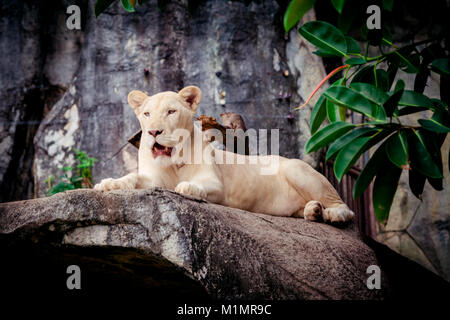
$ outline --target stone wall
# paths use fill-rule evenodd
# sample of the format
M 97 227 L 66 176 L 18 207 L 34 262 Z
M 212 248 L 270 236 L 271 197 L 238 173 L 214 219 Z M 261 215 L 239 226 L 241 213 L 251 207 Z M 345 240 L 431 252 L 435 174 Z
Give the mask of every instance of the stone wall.
M 450 281 L 450 177 L 448 158 L 450 146 L 450 138 L 448 135 L 441 149 L 443 157 L 444 178 L 442 191 L 435 191 L 427 181 L 423 192 L 422 200 L 417 199 L 410 191 L 407 172 L 403 171 L 387 223 L 383 225 L 378 224 L 377 233 L 377 240 L 387 245 L 394 250 L 415 261 L 449 281 Z M 439 98 L 439 77 L 432 73 L 424 93 L 431 98 Z M 412 114 L 407 117 L 407 121 L 416 125 L 419 118 L 429 118 L 426 112 Z M 402 76 L 408 89 L 412 89 L 414 85 L 414 77 L 403 73 Z
M 315 50 L 301 38 L 295 30 L 286 36 L 282 26 L 282 18 L 286 4 L 273 0 L 244 2 L 212 0 L 195 7 L 188 7 L 187 1 L 171 1 L 159 10 L 155 0 L 137 8 L 137 13 L 127 13 L 116 3 L 96 20 L 93 11 L 94 1 L 79 1 L 82 15 L 82 31 L 68 30 L 65 25 L 66 7 L 74 2 L 62 0 L 51 5 L 36 1 L 24 0 L 1 4 L 1 43 L 3 51 L 11 51 L 6 60 L 0 61 L 2 84 L 0 91 L 1 121 L 0 144 L 2 155 L 0 163 L 0 178 L 2 182 L 2 201 L 21 199 L 44 195 L 47 187 L 44 181 L 50 175 L 58 176 L 60 167 L 72 165 L 75 161 L 72 149 L 78 148 L 99 159 L 94 171 L 95 181 L 111 176 L 118 177 L 137 168 L 137 154 L 133 147 L 126 144 L 127 138 L 139 128 L 138 121 L 125 100 L 129 91 L 139 89 L 151 94 L 166 90 L 177 91 L 187 85 L 197 85 L 203 90 L 203 100 L 197 113 L 218 117 L 221 112 L 230 111 L 242 114 L 248 129 L 280 129 L 280 154 L 291 157 L 302 157 L 304 146 L 310 135 L 308 128 L 310 109 L 293 112 L 293 108 L 302 102 L 324 75 L 324 69 L 320 59 L 311 52 Z M 317 157 L 305 155 L 305 159 L 315 166 Z M 314 19 L 312 11 L 305 19 Z M 256 152 L 256 146 L 251 146 L 251 151 Z

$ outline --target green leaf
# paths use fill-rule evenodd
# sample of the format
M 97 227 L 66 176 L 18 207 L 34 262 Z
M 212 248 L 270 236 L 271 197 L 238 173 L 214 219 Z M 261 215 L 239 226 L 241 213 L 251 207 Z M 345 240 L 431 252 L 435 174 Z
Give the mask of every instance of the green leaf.
M 359 158 L 361 154 L 375 145 L 382 140 L 391 133 L 391 130 L 378 130 L 374 134 L 369 137 L 360 137 L 347 144 L 338 154 L 334 166 L 334 170 L 335 174 L 339 181 L 341 180 L 343 176 Z
M 431 155 L 428 150 L 423 138 L 421 131 L 415 131 L 408 135 L 408 143 L 410 151 L 409 154 L 411 162 L 411 167 L 424 175 L 428 177 L 435 178 L 443 178 L 442 173 L 439 168 L 433 160 Z
M 423 107 L 431 109 L 434 109 L 434 106 L 431 100 L 426 96 L 420 93 L 414 91 L 408 90 L 404 90 L 403 94 L 399 102 L 399 105 L 415 107 Z
M 391 88 L 394 81 L 396 77 L 398 70 L 398 66 L 392 63 L 390 63 L 387 70 L 388 78 L 388 85 L 389 89 Z
M 327 117 L 330 123 L 336 122 L 339 121 L 345 121 L 345 119 L 341 119 L 340 117 L 339 106 L 335 105 L 332 101 L 328 100 L 326 102 L 326 109 Z
M 134 6 L 131 4 L 129 0 L 121 0 L 122 5 L 125 10 L 129 12 L 135 12 Z
M 289 5 L 285 13 L 283 21 L 284 28 L 286 32 L 287 32 L 298 23 L 303 16 L 314 6 L 315 0 L 292 0 Z
M 332 3 L 337 12 L 340 14 L 342 13 L 342 10 L 346 1 L 347 0 L 331 0 Z
M 403 48 L 399 50 L 395 50 L 387 54 L 388 60 L 396 65 L 405 72 L 410 73 L 417 73 L 419 69 L 420 59 L 419 55 L 415 54 L 411 54 L 411 51 L 416 47 L 412 46 L 408 46 Z
M 431 119 L 429 120 L 421 119 L 417 121 L 422 125 L 422 127 L 430 131 L 441 133 L 445 133 L 450 132 L 450 115 L 446 108 L 445 104 L 441 101 L 436 99 L 432 99 L 433 103 L 439 109 L 436 109 Z
M 365 64 L 367 61 L 363 58 L 357 58 L 353 57 L 355 58 L 350 58 L 346 60 L 345 60 L 344 64 L 353 65 L 358 65 Z
M 419 68 L 419 71 L 416 76 L 414 82 L 414 91 L 421 93 L 423 93 L 427 83 L 427 80 L 430 75 L 430 71 L 428 67 L 428 66 L 432 60 L 432 50 L 430 47 L 426 47 L 421 51 L 422 61 Z
M 384 91 L 388 91 L 390 87 L 389 76 L 387 72 L 382 69 L 377 69 L 374 73 L 374 69 L 373 65 L 369 65 L 364 67 L 359 71 L 355 75 L 352 80 L 352 83 L 356 83 L 358 82 L 363 83 L 367 83 L 372 84 Z M 375 77 L 376 74 L 376 79 Z
M 339 13 L 337 25 L 340 30 L 345 34 L 347 34 L 348 33 L 356 18 L 358 14 L 358 8 L 354 6 L 346 6 L 342 12 L 340 15 Z
M 416 53 L 409 56 L 407 60 L 406 67 L 402 69 L 404 72 L 409 73 L 417 73 L 419 72 L 420 64 L 420 54 Z
M 375 72 L 373 84 L 377 87 L 382 89 L 384 91 L 388 91 L 390 87 L 389 82 L 389 76 L 385 70 L 381 69 L 377 69 Z M 375 76 L 376 74 L 376 78 Z
M 362 195 L 364 191 L 370 184 L 375 175 L 380 172 L 385 165 L 388 161 L 385 151 L 385 146 L 386 142 L 384 142 L 375 152 L 366 164 L 355 182 L 353 189 L 353 198 L 356 199 Z
M 341 122 L 335 122 L 328 125 L 317 132 L 309 139 L 305 147 L 306 153 L 310 153 L 319 149 L 325 146 L 350 130 L 355 127 L 355 125 L 339 121 Z
M 414 91 L 419 93 L 423 93 L 426 86 L 427 80 L 430 74 L 429 69 L 426 67 L 422 67 L 422 64 L 417 74 L 414 81 Z
M 418 121 L 422 127 L 428 130 L 440 133 L 446 133 L 450 132 L 450 128 L 445 126 L 437 121 L 433 119 L 427 120 L 423 119 L 419 119 Z
M 409 184 L 411 191 L 418 199 L 422 200 L 422 196 L 425 183 L 426 179 L 426 177 L 416 170 L 413 169 L 409 171 Z
M 436 98 L 432 98 L 431 100 L 437 110 L 438 109 L 444 111 L 448 113 L 449 109 L 447 108 L 447 104 L 443 101 Z
M 95 6 L 94 10 L 96 18 L 103 12 L 113 3 L 117 0 L 97 0 L 95 4 Z
M 365 97 L 367 99 L 376 104 L 381 105 L 385 103 L 388 99 L 389 95 L 380 89 L 368 83 L 356 83 L 352 82 L 350 86 Z
M 441 148 L 444 141 L 447 135 L 445 134 L 432 132 L 426 131 L 421 131 L 421 134 L 433 161 L 437 166 L 440 172 L 444 171 L 443 170 L 443 165 L 442 161 Z M 443 178 L 437 178 L 427 177 L 427 179 L 430 184 L 434 189 L 439 191 L 443 190 Z
M 394 1 L 395 0 L 383 0 L 383 8 L 390 12 L 392 12 Z
M 313 52 L 313 54 L 315 54 L 321 57 L 334 57 L 341 56 L 333 52 L 328 52 L 321 49 L 319 49 Z
M 339 152 L 334 163 L 334 171 L 336 178 L 340 181 L 344 175 L 358 159 L 362 153 L 368 149 L 369 143 L 372 137 L 360 137 L 355 139 L 350 143 L 348 144 L 342 149 Z
M 311 112 L 310 122 L 310 126 L 311 134 L 314 134 L 318 129 L 325 119 L 326 117 L 326 99 L 324 95 L 321 95 L 317 101 Z
M 346 112 L 346 108 L 336 105 L 330 100 L 327 99 L 326 104 L 326 111 L 328 119 L 331 122 L 341 121 L 345 121 Z M 335 86 L 340 85 L 344 82 L 344 78 L 341 78 L 334 82 L 331 86 Z
M 345 36 L 345 38 L 347 46 L 347 53 L 350 54 L 359 54 L 361 53 L 361 49 L 359 45 L 356 40 L 349 36 Z
M 428 108 L 424 107 L 411 107 L 407 106 L 409 107 L 404 107 L 398 110 L 399 111 L 395 113 L 397 114 L 395 115 L 402 116 L 410 114 L 420 112 L 429 110 Z
M 325 91 L 324 95 L 333 102 L 339 105 L 347 107 L 352 110 L 363 114 L 369 117 L 374 117 L 375 108 L 371 102 L 362 95 L 355 90 L 347 87 L 338 85 L 339 86 L 332 86 Z
M 369 65 L 365 66 L 360 70 L 356 73 L 352 80 L 352 83 L 355 82 L 373 83 L 373 75 L 372 71 L 373 67 L 372 65 Z
M 378 129 L 367 127 L 361 127 L 347 133 L 339 138 L 334 142 L 331 144 L 326 154 L 326 159 L 327 161 L 332 158 L 344 147 L 352 141 L 357 138 L 362 136 L 366 136 L 370 134 L 372 134 L 378 131 Z
M 316 46 L 323 51 L 335 53 L 339 56 L 343 56 L 347 57 L 346 53 L 347 51 L 347 46 L 345 37 L 341 31 L 332 25 L 326 22 L 320 21 L 312 21 L 305 24 L 299 29 L 299 33 L 307 40 Z
M 376 120 L 383 122 L 386 122 L 386 118 L 387 118 L 386 112 L 383 106 L 378 105 L 375 107 L 377 107 L 375 115 Z
M 437 59 L 433 60 L 432 65 L 433 71 L 434 71 L 442 75 L 449 75 L 450 73 L 450 59 L 442 58 L 441 59 Z
M 402 169 L 408 165 L 408 146 L 406 133 L 402 131 L 399 131 L 388 139 L 386 143 L 386 152 L 389 159 L 393 164 Z
M 382 169 L 383 170 L 382 174 L 376 176 L 374 183 L 373 191 L 372 196 L 372 201 L 375 214 L 378 221 L 383 222 L 388 218 L 393 199 L 398 185 L 398 183 L 402 170 L 396 166 L 389 162 L 387 162 Z

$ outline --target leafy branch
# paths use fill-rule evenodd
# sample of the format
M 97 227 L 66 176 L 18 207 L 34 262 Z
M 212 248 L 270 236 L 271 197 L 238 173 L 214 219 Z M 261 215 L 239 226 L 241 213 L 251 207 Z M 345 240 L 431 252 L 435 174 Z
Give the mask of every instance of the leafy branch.
M 353 197 L 358 199 L 373 180 L 373 205 L 376 217 L 380 221 L 387 220 L 402 170 L 408 170 L 410 188 L 414 195 L 421 199 L 426 180 L 436 190 L 443 190 L 443 165 L 441 147 L 450 129 L 450 119 L 449 102 L 441 89 L 441 99 L 432 99 L 423 94 L 430 72 L 434 72 L 441 77 L 441 83 L 446 83 L 450 73 L 448 51 L 441 45 L 443 37 L 434 37 L 400 47 L 382 36 L 378 44 L 368 38 L 365 55 L 361 55 L 361 47 L 354 39 L 329 23 L 322 21 L 313 21 L 304 24 L 298 30 L 299 34 L 319 49 L 314 53 L 323 57 L 338 57 L 345 58 L 344 65 L 332 71 L 314 90 L 305 103 L 296 109 L 300 109 L 307 105 L 315 93 L 332 75 L 345 70 L 345 74 L 322 93 L 312 110 L 310 122 L 311 137 L 305 147 L 307 154 L 328 146 L 326 161 L 334 159 L 334 174 L 339 181 L 364 153 L 371 149 L 375 149 L 356 181 L 353 190 Z M 315 1 L 293 0 L 287 9 L 284 22 L 285 30 L 289 31 L 313 5 Z M 406 90 L 404 80 L 393 81 L 399 71 L 416 74 L 414 90 Z M 405 125 L 402 117 L 427 110 L 430 117 L 419 119 L 416 125 Z M 363 115 L 364 122 L 360 124 L 347 123 L 346 114 L 347 109 Z M 368 56 L 369 45 L 379 46 L 380 54 L 372 57 Z M 336 10 L 341 14 L 345 1 L 331 1 Z M 381 51 L 381 42 L 389 46 L 392 50 L 385 52 Z M 320 129 L 326 118 L 329 123 Z M 425 46 L 420 52 L 418 46 Z

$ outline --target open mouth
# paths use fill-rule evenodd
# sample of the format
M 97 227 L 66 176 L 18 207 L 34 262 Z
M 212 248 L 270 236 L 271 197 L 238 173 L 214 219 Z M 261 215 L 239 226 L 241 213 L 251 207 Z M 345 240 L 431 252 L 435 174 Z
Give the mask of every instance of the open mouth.
M 170 158 L 173 148 L 174 147 L 170 147 L 164 146 L 156 142 L 155 142 L 151 150 L 154 158 L 158 157 L 159 156 L 169 156 Z

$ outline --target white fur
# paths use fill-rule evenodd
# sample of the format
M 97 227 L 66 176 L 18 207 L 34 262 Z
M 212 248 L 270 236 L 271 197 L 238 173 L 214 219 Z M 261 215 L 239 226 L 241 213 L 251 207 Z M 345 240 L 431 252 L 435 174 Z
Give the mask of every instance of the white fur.
M 276 156 L 259 157 L 231 154 L 226 151 L 215 149 L 208 150 L 202 163 L 184 162 L 179 159 L 175 162 L 174 154 L 180 150 L 190 153 L 191 159 L 195 158 L 195 140 L 191 139 L 179 144 L 175 134 L 177 129 L 186 130 L 191 136 L 202 133 L 194 124 L 194 115 L 201 98 L 201 90 L 190 85 L 179 92 L 163 92 L 150 97 L 139 91 L 132 91 L 127 98 L 141 123 L 142 135 L 139 153 L 139 169 L 137 174 L 130 174 L 118 179 L 105 179 L 95 186 L 95 190 L 104 190 L 163 187 L 180 193 L 202 198 L 212 202 L 249 211 L 281 216 L 298 216 L 312 221 L 345 222 L 354 219 L 354 214 L 342 200 L 327 179 L 303 161 Z M 155 159 L 151 151 L 155 138 L 147 132 L 151 130 L 163 130 L 156 139 L 162 146 L 175 147 L 172 157 L 159 156 Z M 265 164 L 262 160 L 276 161 L 278 165 L 275 174 L 267 175 L 260 174 Z M 210 147 L 201 137 L 199 144 L 201 152 Z M 234 164 L 216 161 L 227 157 L 234 160 Z

